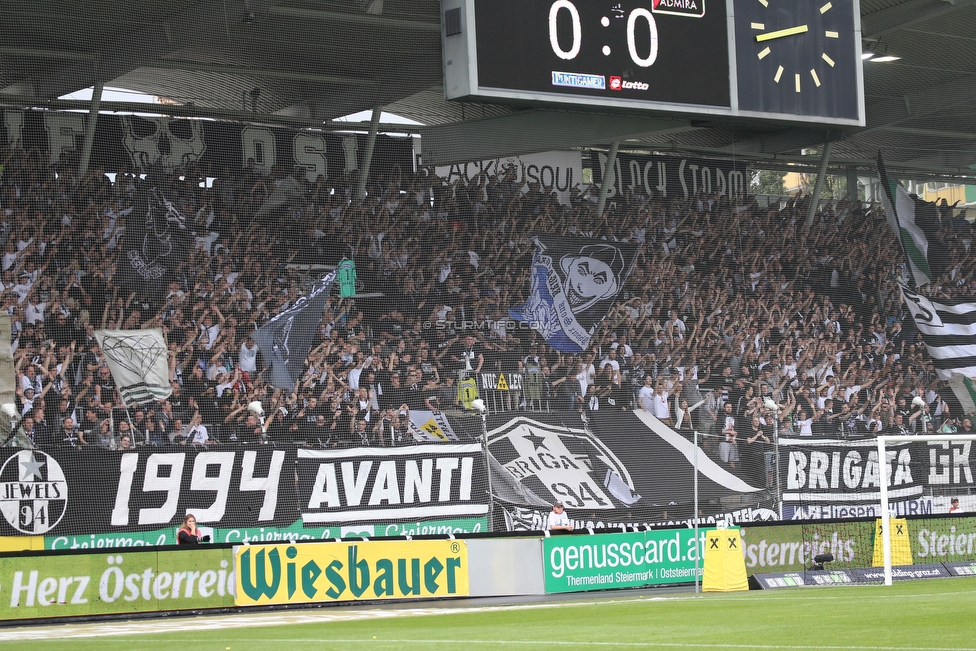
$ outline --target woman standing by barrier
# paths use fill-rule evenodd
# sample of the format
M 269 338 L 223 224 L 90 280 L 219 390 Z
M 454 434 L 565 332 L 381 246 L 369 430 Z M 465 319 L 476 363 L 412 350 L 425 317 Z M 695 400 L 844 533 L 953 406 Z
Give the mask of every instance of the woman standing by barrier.
M 177 543 L 181 545 L 196 545 L 202 542 L 210 542 L 211 538 L 209 535 L 200 535 L 197 530 L 195 516 L 191 514 L 187 514 L 177 535 Z

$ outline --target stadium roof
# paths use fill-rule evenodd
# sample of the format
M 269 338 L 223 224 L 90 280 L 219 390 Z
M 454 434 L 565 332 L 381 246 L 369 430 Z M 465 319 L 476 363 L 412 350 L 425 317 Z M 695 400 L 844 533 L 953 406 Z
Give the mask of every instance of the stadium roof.
M 864 63 L 867 127 L 838 129 L 786 127 L 782 125 L 677 119 L 672 116 L 603 115 L 446 101 L 443 96 L 439 9 L 437 0 L 171 0 L 67 2 L 40 0 L 30 3 L 6 3 L 0 15 L 0 106 L 18 107 L 85 108 L 89 103 L 56 99 L 97 83 L 144 92 L 175 102 L 164 110 L 171 115 L 202 116 L 297 126 L 349 129 L 349 123 L 332 124 L 334 118 L 374 107 L 422 122 L 425 128 L 384 125 L 384 130 L 411 130 L 423 134 L 425 163 L 448 162 L 577 146 L 605 147 L 616 138 L 627 148 L 746 157 L 765 161 L 771 166 L 815 160 L 800 153 L 833 139 L 832 166 L 870 168 L 880 148 L 891 168 L 906 176 L 970 176 L 976 153 L 976 0 L 861 0 L 863 48 L 900 57 L 897 61 Z M 149 110 L 145 104 L 107 103 L 101 110 Z

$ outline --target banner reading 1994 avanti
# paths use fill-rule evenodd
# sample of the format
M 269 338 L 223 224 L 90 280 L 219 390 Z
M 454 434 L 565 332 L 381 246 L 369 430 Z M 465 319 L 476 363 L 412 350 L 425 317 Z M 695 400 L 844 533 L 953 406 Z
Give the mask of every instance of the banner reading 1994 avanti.
M 546 593 L 573 592 L 598 589 L 610 589 L 695 581 L 695 563 L 706 534 L 701 530 L 700 542 L 697 546 L 693 529 L 682 529 L 585 536 L 564 536 L 545 538 L 544 543 L 544 564 Z M 699 577 L 702 564 L 699 560 Z
M 469 595 L 469 581 L 467 547 L 464 541 L 410 541 L 291 544 L 235 547 L 234 552 L 237 575 L 237 605 L 252 605 L 465 596 Z

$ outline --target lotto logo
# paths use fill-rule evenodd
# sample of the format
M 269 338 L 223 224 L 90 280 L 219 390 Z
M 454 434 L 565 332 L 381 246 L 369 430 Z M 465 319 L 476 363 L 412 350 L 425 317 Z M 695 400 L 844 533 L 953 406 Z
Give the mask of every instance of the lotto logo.
M 619 76 L 610 76 L 609 81 L 610 89 L 616 91 L 620 91 L 623 86 L 622 78 Z

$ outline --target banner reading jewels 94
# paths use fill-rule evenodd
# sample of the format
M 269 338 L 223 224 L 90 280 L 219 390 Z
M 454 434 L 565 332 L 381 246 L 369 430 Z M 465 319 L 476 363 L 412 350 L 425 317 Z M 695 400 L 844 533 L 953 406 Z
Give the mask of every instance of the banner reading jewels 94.
M 176 448 L 145 449 L 127 453 L 98 450 L 2 450 L 0 454 L 0 535 L 40 535 L 63 539 L 58 546 L 74 547 L 80 537 L 126 534 L 129 539 L 137 532 L 161 532 L 157 535 L 136 537 L 154 544 L 173 542 L 176 530 L 186 514 L 192 513 L 200 524 L 208 527 L 287 526 L 296 520 L 293 450 L 248 450 L 228 447 L 207 451 Z
M 586 536 L 565 536 L 549 537 L 544 540 L 544 564 L 546 593 L 552 593 L 621 588 L 695 581 L 696 561 L 705 539 L 703 529 L 697 546 L 693 529 L 680 529 Z M 699 577 L 703 562 L 698 561 Z

